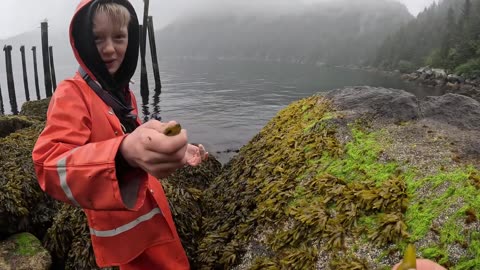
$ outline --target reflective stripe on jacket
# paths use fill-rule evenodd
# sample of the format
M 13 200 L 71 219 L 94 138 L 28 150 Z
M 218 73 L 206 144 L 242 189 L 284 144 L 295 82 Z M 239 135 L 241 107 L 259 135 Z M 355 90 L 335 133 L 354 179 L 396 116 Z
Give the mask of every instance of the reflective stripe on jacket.
M 178 237 L 164 192 L 158 180 L 139 169 L 132 171 L 127 175 L 122 175 L 122 187 L 117 179 L 115 160 L 119 146 L 125 136 L 118 118 L 113 113 L 110 107 L 103 102 L 77 73 L 74 78 L 61 82 L 53 96 L 48 109 L 46 126 L 36 142 L 32 155 L 38 180 L 42 189 L 56 199 L 83 208 L 87 216 L 97 264 L 101 267 L 124 264 L 132 260 L 149 247 L 173 241 L 180 241 Z M 132 93 L 132 102 L 137 113 L 136 101 Z M 185 255 L 184 249 L 179 249 L 177 253 Z M 184 269 L 188 269 L 188 261 L 186 260 Z

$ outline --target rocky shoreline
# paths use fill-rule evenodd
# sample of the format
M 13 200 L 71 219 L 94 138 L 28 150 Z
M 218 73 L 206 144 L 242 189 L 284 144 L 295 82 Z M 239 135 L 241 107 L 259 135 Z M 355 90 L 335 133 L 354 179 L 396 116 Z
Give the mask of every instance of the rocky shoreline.
M 445 89 L 445 93 L 452 93 L 464 95 L 480 101 L 480 78 L 470 78 L 463 76 L 455 74 L 449 73 L 443 69 L 438 69 L 427 67 L 423 67 L 411 73 L 402 74 L 401 78 L 408 81 L 412 81 L 423 85 Z
M 357 70 L 365 70 L 363 71 L 378 73 L 389 76 L 399 76 L 402 80 L 418 84 L 419 85 L 439 89 L 445 94 L 450 93 L 464 95 L 472 98 L 480 102 L 480 77 L 471 78 L 466 76 L 450 73 L 447 70 L 443 69 L 428 67 L 422 67 L 413 72 L 402 72 L 398 70 L 391 71 L 387 70 L 383 70 L 372 66 L 361 67 L 354 65 L 349 65 L 341 68 L 345 68 Z

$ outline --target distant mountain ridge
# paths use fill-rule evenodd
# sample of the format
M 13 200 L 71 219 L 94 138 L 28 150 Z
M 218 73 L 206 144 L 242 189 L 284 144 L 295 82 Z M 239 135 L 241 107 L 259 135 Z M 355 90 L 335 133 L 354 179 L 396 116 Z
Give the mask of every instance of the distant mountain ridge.
M 386 38 L 414 18 L 403 4 L 389 0 L 334 0 L 313 4 L 306 4 L 299 0 L 264 0 L 253 3 L 241 3 L 231 0 L 213 1 L 215 8 L 209 4 L 191 14 L 187 14 L 156 32 L 158 56 L 163 57 L 224 58 L 311 63 L 322 63 L 335 65 L 362 64 L 375 57 L 377 49 Z M 0 45 L 10 45 L 14 47 L 12 51 L 15 70 L 20 68 L 20 56 L 19 47 L 25 44 L 27 53 L 27 62 L 31 61 L 31 46 L 37 46 L 37 60 L 41 62 L 41 32 L 40 28 L 5 40 L 0 40 Z M 49 44 L 54 47 L 55 65 L 76 65 L 69 43 L 67 30 L 49 32 Z M 0 57 L 0 70 L 4 68 L 4 57 Z
M 371 59 L 386 37 L 414 18 L 402 3 L 384 0 L 363 0 L 355 1 L 339 0 L 307 5 L 299 5 L 297 0 L 290 5 L 284 1 L 280 7 L 272 5 L 273 10 L 249 8 L 249 7 L 226 9 L 200 12 L 194 16 L 182 18 L 169 25 L 157 33 L 157 45 L 163 56 L 203 58 L 229 58 L 336 64 L 361 64 Z

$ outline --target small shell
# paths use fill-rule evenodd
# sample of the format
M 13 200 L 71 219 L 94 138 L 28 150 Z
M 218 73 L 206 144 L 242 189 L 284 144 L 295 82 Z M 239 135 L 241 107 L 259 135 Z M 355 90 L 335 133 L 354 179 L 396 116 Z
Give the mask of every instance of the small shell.
M 169 136 L 174 136 L 178 135 L 181 131 L 181 125 L 177 123 L 176 125 L 168 127 L 164 130 L 164 135 Z

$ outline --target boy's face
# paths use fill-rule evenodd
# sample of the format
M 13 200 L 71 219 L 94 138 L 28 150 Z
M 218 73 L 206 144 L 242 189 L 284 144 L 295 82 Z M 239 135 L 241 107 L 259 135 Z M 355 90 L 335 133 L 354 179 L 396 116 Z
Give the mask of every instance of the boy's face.
M 95 39 L 95 43 L 98 51 L 110 74 L 114 75 L 120 67 L 124 59 L 128 44 L 128 27 L 126 26 L 119 27 L 118 25 L 113 25 L 108 15 L 102 12 L 98 12 L 93 19 L 93 31 Z

